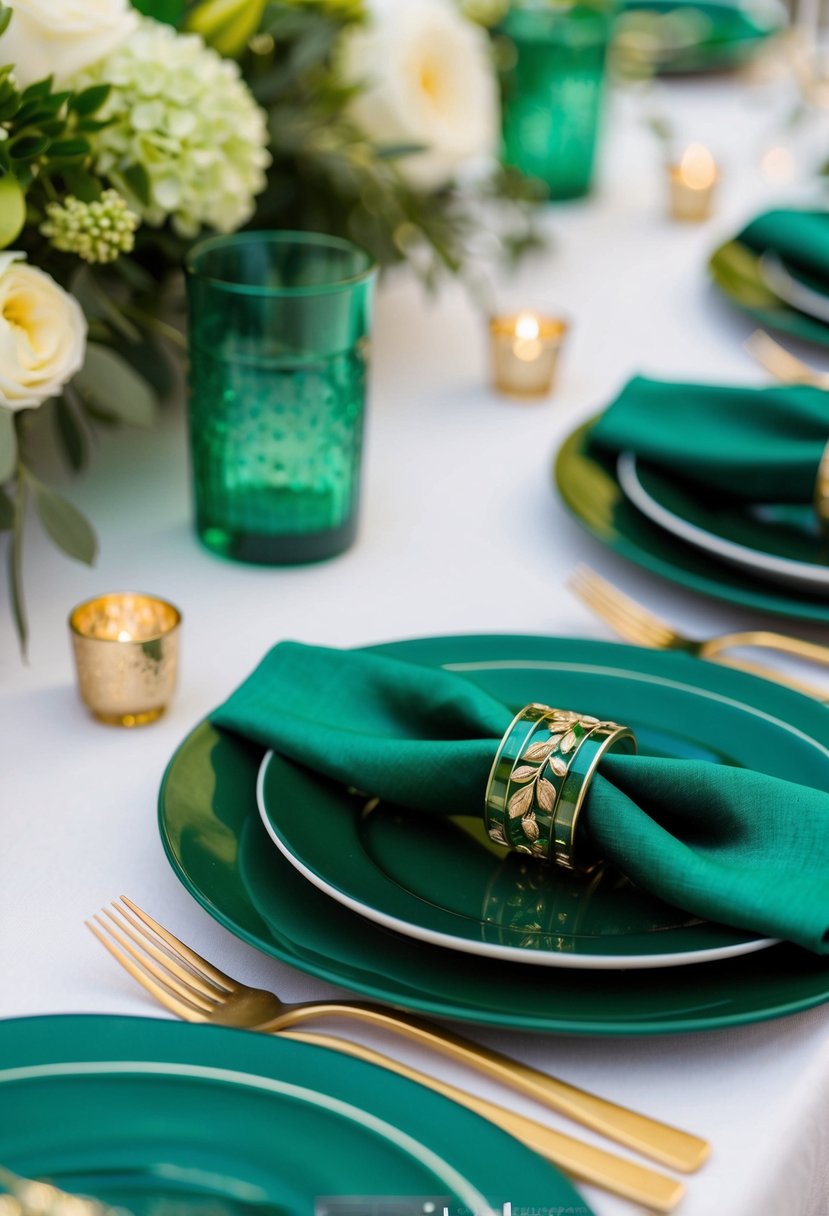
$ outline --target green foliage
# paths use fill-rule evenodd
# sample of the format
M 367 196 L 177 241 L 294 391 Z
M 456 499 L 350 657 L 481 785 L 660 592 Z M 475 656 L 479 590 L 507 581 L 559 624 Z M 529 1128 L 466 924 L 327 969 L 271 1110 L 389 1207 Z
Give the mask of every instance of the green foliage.
M 6 183 L 0 203 L 0 245 L 8 245 L 20 231 L 7 235 L 13 226 L 7 218 L 15 204 L 15 186 L 18 200 L 21 192 L 26 194 L 30 221 L 38 222 L 46 202 L 74 192 L 84 201 L 93 201 L 101 195 L 101 184 L 88 170 L 91 148 L 88 135 L 101 128 L 102 120 L 94 118 L 109 95 L 109 86 L 97 86 L 74 93 L 70 91 L 54 91 L 51 77 L 35 83 L 20 91 L 13 80 L 13 64 L 0 68 L 0 129 L 5 135 L 0 140 L 0 184 Z
M 13 412 L 0 406 L 0 485 L 12 477 L 15 470 L 17 459 L 17 443 Z
M 469 267 L 471 244 L 480 232 L 482 203 L 494 203 L 502 221 L 502 246 L 507 256 L 516 256 L 541 243 L 533 216 L 542 193 L 538 184 L 506 171 L 472 189 L 449 188 L 429 195 L 411 188 L 399 168 L 403 158 L 421 149 L 414 147 L 377 147 L 348 117 L 347 104 L 355 91 L 341 82 L 336 70 L 336 44 L 350 18 L 333 4 L 302 4 L 273 0 L 265 10 L 259 35 L 242 66 L 259 103 L 268 108 L 273 160 L 266 192 L 260 197 L 255 224 L 259 228 L 277 227 L 326 231 L 350 238 L 368 250 L 382 268 L 407 260 L 430 288 L 445 275 L 463 275 Z
M 187 6 L 186 0 L 132 0 L 133 6 L 142 13 L 159 21 L 175 26 L 180 24 Z
M 113 420 L 140 427 L 151 427 L 155 420 L 157 403 L 155 395 L 144 378 L 137 373 L 124 359 L 109 347 L 89 342 L 84 365 L 73 381 L 73 385 L 82 398 L 92 403 L 98 413 L 107 415 Z
M 35 508 L 42 525 L 54 544 L 70 557 L 89 565 L 93 564 L 97 554 L 98 545 L 96 536 L 89 522 L 68 500 L 28 475 L 32 483 Z

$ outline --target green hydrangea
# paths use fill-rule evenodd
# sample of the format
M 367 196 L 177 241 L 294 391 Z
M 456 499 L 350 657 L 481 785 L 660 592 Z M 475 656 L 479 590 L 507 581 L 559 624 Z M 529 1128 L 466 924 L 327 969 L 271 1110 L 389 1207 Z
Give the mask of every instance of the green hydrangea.
M 115 185 L 145 222 L 158 227 L 169 218 L 180 235 L 193 238 L 203 226 L 227 233 L 243 225 L 254 213 L 255 197 L 264 188 L 269 159 L 266 115 L 255 102 L 234 61 L 222 58 L 195 34 L 180 34 L 169 26 L 144 18 L 135 34 L 115 52 L 71 83 L 76 88 L 108 81 L 112 90 L 99 116 L 112 121 L 91 137 L 95 171 Z
M 41 226 L 40 230 L 57 250 L 75 254 L 87 262 L 103 264 L 115 261 L 120 254 L 130 252 L 135 244 L 134 234 L 139 224 L 138 216 L 130 210 L 125 199 L 114 188 L 104 191 L 99 200 L 87 203 L 69 195 L 63 203 L 53 202 L 46 206 L 47 219 Z

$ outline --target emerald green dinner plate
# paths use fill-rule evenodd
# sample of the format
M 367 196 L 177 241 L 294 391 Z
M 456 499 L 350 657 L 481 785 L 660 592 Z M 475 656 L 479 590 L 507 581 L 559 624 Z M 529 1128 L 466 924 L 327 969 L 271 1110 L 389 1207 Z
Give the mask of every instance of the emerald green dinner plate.
M 638 461 L 631 453 L 624 453 L 617 462 L 617 477 L 626 496 L 641 512 L 661 527 L 714 557 L 745 570 L 756 577 L 829 599 L 829 540 L 821 530 L 812 504 L 784 504 L 752 505 L 730 502 L 709 502 L 689 485 L 661 470 Z
M 29 1017 L 0 1023 L 0 1162 L 19 1176 L 46 1180 L 66 1191 L 90 1195 L 143 1216 L 305 1216 L 325 1207 L 329 1214 L 381 1211 L 380 1196 L 409 1200 L 411 1210 L 494 1212 L 510 1201 L 514 1210 L 589 1210 L 571 1186 L 551 1165 L 485 1120 L 428 1089 L 382 1069 L 318 1046 L 223 1028 L 184 1025 L 163 1020 L 105 1016 Z
M 824 624 L 829 623 L 829 605 L 825 590 L 804 591 L 775 585 L 714 557 L 658 526 L 644 515 L 630 502 L 619 484 L 614 457 L 599 456 L 588 448 L 592 421 L 581 426 L 564 442 L 556 458 L 554 476 L 562 500 L 575 519 L 608 548 L 644 568 L 688 589 L 749 609 Z
M 775 1017 L 829 1001 L 829 963 L 787 944 L 744 956 L 668 970 L 562 970 L 548 983 L 536 967 L 464 953 L 403 936 L 341 906 L 305 879 L 271 843 L 256 811 L 256 781 L 264 750 L 205 722 L 186 739 L 170 762 L 161 789 L 159 808 L 161 838 L 175 872 L 206 910 L 240 938 L 308 973 L 399 1007 L 463 1021 L 517 1029 L 611 1035 L 661 1033 L 714 1028 Z M 652 751 L 753 764 L 765 770 L 772 755 L 778 776 L 825 786 L 829 777 L 829 713 L 817 703 L 774 684 L 682 655 L 572 639 L 497 636 L 422 639 L 376 648 L 381 652 L 428 665 L 449 665 L 509 701 L 527 684 L 529 669 L 538 671 L 538 684 L 590 704 L 595 713 L 616 713 L 620 689 L 632 724 L 642 723 L 641 744 Z M 656 722 L 648 704 L 658 694 L 663 718 Z M 724 732 L 715 740 L 714 723 Z
M 733 238 L 715 250 L 709 261 L 709 271 L 714 282 L 733 304 L 750 318 L 754 325 L 764 330 L 772 330 L 789 337 L 823 347 L 829 346 L 829 325 L 820 319 L 790 305 L 773 291 L 763 273 L 759 253 Z
M 537 965 L 589 969 L 644 968 L 686 965 L 742 954 L 774 944 L 770 939 L 700 920 L 637 889 L 618 872 L 607 869 L 586 881 L 515 853 L 506 854 L 489 840 L 481 818 L 425 816 L 356 796 L 269 751 L 260 768 L 257 797 L 260 816 L 275 845 L 305 878 L 348 908 L 393 930 L 441 946 L 497 959 Z M 536 658 L 529 644 L 530 657 L 493 670 L 489 659 L 459 665 L 460 670 L 503 698 L 516 712 L 530 701 L 595 707 L 634 728 L 642 752 L 675 758 L 692 757 L 756 768 L 760 757 L 754 732 L 745 729 L 745 707 L 714 702 L 705 688 L 666 688 L 664 678 L 626 670 L 624 662 L 616 672 Z M 701 721 L 689 736 L 686 723 Z M 668 716 L 680 729 L 665 726 Z

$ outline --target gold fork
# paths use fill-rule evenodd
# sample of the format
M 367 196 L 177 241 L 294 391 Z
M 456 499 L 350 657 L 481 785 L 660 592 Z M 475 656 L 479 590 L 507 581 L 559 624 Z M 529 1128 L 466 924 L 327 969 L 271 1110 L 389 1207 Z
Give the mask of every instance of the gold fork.
M 710 1151 L 707 1141 L 592 1094 L 428 1022 L 403 1013 L 360 1002 L 324 1001 L 285 1004 L 274 993 L 248 987 L 214 967 L 124 896 L 86 924 L 122 966 L 167 1009 L 183 1019 L 275 1033 L 316 1018 L 344 1015 L 399 1033 L 471 1067 L 614 1140 L 677 1169 L 693 1171 L 701 1165 Z
M 651 612 L 585 565 L 579 565 L 568 580 L 570 590 L 625 639 L 637 645 L 659 649 L 680 651 L 773 680 L 820 700 L 827 700 L 829 692 L 803 682 L 774 669 L 725 654 L 730 649 L 740 647 L 766 648 L 829 666 L 829 647 L 766 630 L 748 630 L 731 632 L 703 640 L 691 639 Z
M 785 347 L 764 331 L 758 329 L 751 334 L 744 344 L 744 348 L 776 379 L 785 384 L 808 385 L 829 391 L 829 373 L 820 372 L 794 355 Z

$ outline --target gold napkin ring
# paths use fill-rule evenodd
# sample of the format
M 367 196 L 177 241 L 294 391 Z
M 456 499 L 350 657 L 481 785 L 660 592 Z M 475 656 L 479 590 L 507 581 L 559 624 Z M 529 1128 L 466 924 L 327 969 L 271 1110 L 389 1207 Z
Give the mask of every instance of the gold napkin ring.
M 829 442 L 827 442 L 818 467 L 814 498 L 815 508 L 820 526 L 825 533 L 829 534 Z
M 485 796 L 485 825 L 490 838 L 507 849 L 530 854 L 568 869 L 587 872 L 597 864 L 578 857 L 576 837 L 578 821 L 592 778 L 603 755 L 614 749 L 636 752 L 636 738 L 628 728 L 584 714 L 532 702 L 516 715 L 499 744 L 491 769 Z

